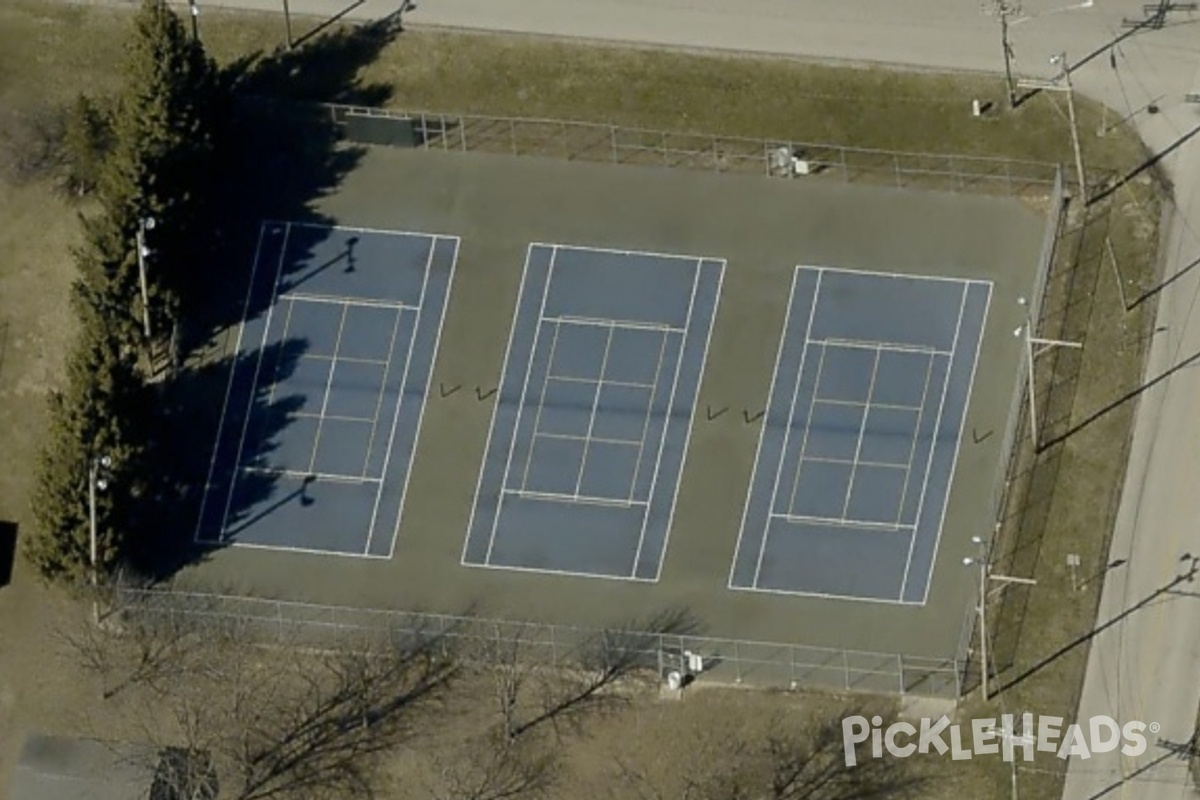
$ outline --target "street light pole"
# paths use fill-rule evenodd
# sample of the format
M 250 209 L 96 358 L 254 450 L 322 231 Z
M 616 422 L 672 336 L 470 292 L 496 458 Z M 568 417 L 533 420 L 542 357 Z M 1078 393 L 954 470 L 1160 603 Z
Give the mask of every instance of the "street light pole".
M 1063 76 L 1065 80 L 1069 120 L 1070 124 L 1073 148 L 1081 196 L 1086 204 L 1088 197 L 1088 192 L 1079 136 L 1071 72 L 1066 52 L 1062 52 L 1057 58 L 1063 69 Z
M 294 44 L 293 40 L 292 27 L 290 13 L 290 9 L 288 0 L 282 0 L 284 14 L 285 16 L 286 40 L 288 50 L 293 49 Z
M 1000 584 L 995 591 L 1002 591 L 1007 585 L 1015 583 L 1027 585 L 1036 585 L 1036 580 L 996 574 L 992 572 L 988 544 L 981 536 L 972 536 L 971 541 L 978 549 L 979 555 L 975 557 L 964 557 L 961 562 L 965 566 L 978 566 L 979 591 L 977 612 L 980 624 L 981 696 L 984 702 L 990 700 L 989 683 L 990 664 L 988 651 L 987 603 L 992 593 L 988 589 L 989 583 L 993 581 Z
M 136 238 L 140 290 L 142 302 L 142 310 L 144 333 L 148 343 L 151 339 L 152 335 L 148 289 L 147 268 L 147 258 L 150 252 L 145 242 L 145 232 L 154 228 L 156 220 L 152 217 L 147 217 L 139 220 Z
M 188 0 L 191 19 L 191 29 L 193 41 L 198 41 L 199 37 L 198 30 L 198 23 L 199 9 L 196 0 Z
M 100 619 L 99 606 L 99 588 L 97 498 L 97 492 L 107 488 L 107 482 L 101 472 L 111 467 L 112 462 L 110 456 L 103 456 L 98 458 L 93 458 L 89 464 L 88 487 L 89 519 L 89 545 L 90 573 L 93 596 L 92 600 L 93 616 L 95 622 L 99 623 Z

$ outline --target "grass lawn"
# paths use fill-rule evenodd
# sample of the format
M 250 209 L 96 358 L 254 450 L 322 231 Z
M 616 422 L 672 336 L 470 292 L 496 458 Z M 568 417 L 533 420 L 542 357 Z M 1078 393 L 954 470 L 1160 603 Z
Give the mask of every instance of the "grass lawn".
M 785 139 L 921 152 L 983 155 L 1072 163 L 1063 100 L 1047 93 L 1033 98 L 1014 113 L 996 109 L 982 120 L 970 117 L 972 98 L 1003 102 L 1001 79 L 821 67 L 797 62 L 617 49 L 521 38 L 411 31 L 372 50 L 331 49 L 331 60 L 292 71 L 282 83 L 297 97 L 355 102 L 366 97 L 395 108 L 509 116 L 560 118 L 722 135 Z M 1085 575 L 1104 562 L 1123 474 L 1134 407 L 1118 408 L 1036 459 L 1026 451 L 1019 460 L 1020 474 L 1033 476 L 1033 491 L 1014 490 L 1014 502 L 1027 513 L 1008 515 L 1004 554 L 1011 569 L 1055 590 L 1012 593 L 996 616 L 1001 683 L 1021 678 L 986 709 L 966 702 L 959 713 L 982 717 L 999 708 L 1072 717 L 1087 649 L 1078 645 L 1043 666 L 1044 660 L 1091 629 L 1100 584 L 1096 581 L 1061 604 L 1067 552 L 1082 555 Z M 1119 192 L 1086 219 L 1077 213 L 1067 226 L 1046 310 L 1053 334 L 1085 339 L 1089 346 L 1078 356 L 1063 356 L 1057 371 L 1043 438 L 1054 436 L 1137 385 L 1154 304 L 1147 302 L 1112 326 L 1118 291 L 1105 258 L 1110 240 L 1129 290 L 1152 285 L 1159 205 L 1155 188 L 1144 181 Z M 71 325 L 65 297 L 73 274 L 69 250 L 78 235 L 77 206 L 40 184 L 18 185 L 0 177 L 0 442 L 9 464 L 31 464 L 38 451 L 45 389 L 55 384 Z M 0 7 L 0 123 L 87 91 L 105 91 L 114 87 L 129 10 L 12 0 Z M 0 654 L 0 741 L 12 740 L 6 719 L 51 719 L 76 698 L 36 688 L 50 661 L 38 655 L 40 591 L 19 574 L 16 586 L 0 591 L 0 627 L 9 632 Z M 204 11 L 201 37 L 222 64 L 276 49 L 284 33 L 279 16 Z M 1086 162 L 1093 168 L 1125 172 L 1144 158 L 1140 142 L 1122 130 L 1099 138 L 1100 107 L 1079 103 Z M 942 797 L 1007 797 L 1010 768 L 997 760 L 950 764 L 933 768 Z M 29 525 L 30 469 L 11 469 L 0 475 L 0 517 Z M 1024 796 L 1054 797 L 1062 764 L 1051 757 L 1020 774 Z M 0 747 L 0 787 L 12 753 Z M 301 18 L 296 35 L 319 22 Z M 29 633 L 28 646 L 7 645 Z

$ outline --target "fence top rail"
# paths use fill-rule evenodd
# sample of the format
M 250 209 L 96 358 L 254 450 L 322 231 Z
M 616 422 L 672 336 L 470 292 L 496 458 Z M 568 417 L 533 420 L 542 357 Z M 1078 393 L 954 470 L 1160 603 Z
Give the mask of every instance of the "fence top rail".
M 170 605 L 166 610 L 209 616 L 245 617 L 263 620 L 293 622 L 304 625 L 334 626 L 352 628 L 354 617 L 382 617 L 389 620 L 460 624 L 483 628 L 499 626 L 540 629 L 566 634 L 593 635 L 603 633 L 604 629 L 563 624 L 471 617 L 459 615 L 348 606 L 326 605 L 303 602 L 205 592 L 124 588 L 118 591 L 120 595 L 166 601 Z M 906 665 L 954 669 L 955 657 L 921 656 L 790 643 L 735 639 L 661 631 L 641 631 L 632 629 L 627 632 L 633 636 L 647 636 L 694 645 L 720 645 L 878 658 L 902 659 Z M 287 618 L 284 613 L 288 610 L 322 612 L 328 616 L 324 619 L 309 617 Z M 269 612 L 259 615 L 250 614 L 255 607 Z M 758 659 L 740 655 L 741 660 L 754 661 Z M 212 608 L 222 604 L 228 607 L 222 609 Z M 190 602 L 197 602 L 196 606 L 189 607 Z
M 723 142 L 755 143 L 770 147 L 788 146 L 815 149 L 829 149 L 868 155 L 882 155 L 918 159 L 951 159 L 957 164 L 983 163 L 1022 166 L 1045 170 L 1052 175 L 1045 182 L 1053 182 L 1052 174 L 1058 165 L 1052 162 L 996 156 L 881 149 L 820 142 L 809 142 L 771 137 L 753 137 L 715 134 L 708 132 L 658 129 L 580 120 L 533 117 L 511 117 L 443 112 L 415 109 L 391 109 L 339 103 L 320 103 L 325 107 L 350 113 L 411 119 L 436 118 L 440 120 L 455 120 L 510 123 L 516 125 L 555 125 L 615 130 L 631 133 L 685 137 L 704 137 Z

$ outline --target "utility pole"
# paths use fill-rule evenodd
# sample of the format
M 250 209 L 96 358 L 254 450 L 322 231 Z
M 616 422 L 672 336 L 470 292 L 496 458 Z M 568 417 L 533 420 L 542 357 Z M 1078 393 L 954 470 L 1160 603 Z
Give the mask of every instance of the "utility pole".
M 1020 7 L 1003 0 L 998 0 L 996 10 L 1000 20 L 1002 45 L 1006 82 L 1010 109 L 1015 109 L 1018 103 L 1017 88 L 1012 69 L 1013 52 L 1009 38 L 1009 16 L 1020 13 Z
M 155 218 L 146 216 L 139 221 L 136 237 L 136 248 L 137 252 L 144 333 L 148 343 L 150 342 L 152 335 L 148 289 L 147 268 L 146 260 L 150 252 L 145 242 L 145 233 L 155 227 Z
M 1050 64 L 1061 65 L 1062 73 L 1054 79 L 1050 81 L 1023 79 L 1018 81 L 1018 86 L 1049 91 L 1065 91 L 1067 95 L 1068 111 L 1071 137 L 1080 195 L 1086 203 L 1088 197 L 1088 193 L 1076 113 L 1073 96 L 1073 83 L 1071 77 L 1071 69 L 1065 52 L 1051 57 Z
M 970 541 L 977 547 L 979 555 L 975 557 L 964 557 L 961 562 L 965 566 L 977 566 L 979 571 L 979 592 L 977 610 L 980 626 L 981 684 L 981 697 L 985 702 L 990 699 L 989 686 L 990 664 L 988 650 L 987 604 L 992 594 L 1001 591 L 1011 584 L 1036 585 L 1036 580 L 995 574 L 992 571 L 989 556 L 989 543 L 980 536 L 972 536 Z M 1000 584 L 996 589 L 989 591 L 988 586 L 993 581 Z
M 287 49 L 292 50 L 294 45 L 290 13 L 289 0 L 282 0 L 283 7 L 285 18 L 286 37 Z

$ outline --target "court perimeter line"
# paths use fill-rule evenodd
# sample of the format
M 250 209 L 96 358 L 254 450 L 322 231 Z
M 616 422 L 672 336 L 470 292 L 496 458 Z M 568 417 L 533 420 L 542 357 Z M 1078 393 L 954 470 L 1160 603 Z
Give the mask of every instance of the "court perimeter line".
M 228 407 L 240 354 L 243 335 L 252 296 L 254 291 L 262 245 L 267 225 L 263 223 L 258 237 L 241 318 L 238 325 L 238 332 L 230 367 L 230 371 L 213 446 L 213 450 L 198 513 L 196 528 L 193 537 L 194 542 L 203 541 L 200 534 L 203 526 L 204 515 L 212 486 L 212 481 L 220 449 L 221 438 L 224 428 Z
M 559 243 L 533 242 L 530 246 L 539 246 L 558 250 L 584 252 L 605 253 L 627 256 L 642 256 L 683 261 L 702 262 L 707 258 L 699 255 L 623 249 Z
M 308 222 L 295 222 L 289 223 L 297 227 L 314 228 L 325 230 L 330 230 L 377 234 L 392 236 L 416 237 L 429 239 L 440 238 L 458 238 L 452 235 L 423 231 L 416 231 L 385 229 L 339 225 L 332 225 Z
M 759 438 L 756 449 L 740 527 L 727 584 L 727 589 L 738 589 L 743 587 L 735 587 L 733 583 L 738 564 L 738 559 L 746 531 L 749 509 L 754 496 L 757 472 L 763 446 L 769 427 L 770 413 L 788 330 L 800 268 L 794 269 L 774 366 L 769 383 L 765 417 L 762 422 Z M 764 548 L 766 531 L 769 524 L 769 516 L 773 509 L 768 507 L 768 525 L 764 525 Z
M 221 534 L 218 540 L 223 540 L 237 482 L 235 473 L 240 467 L 247 432 L 249 426 L 263 358 L 263 354 L 270 331 L 270 325 L 276 303 L 279 281 L 286 256 L 291 227 L 289 222 L 284 230 L 282 243 L 264 324 L 262 338 L 249 392 L 246 414 L 233 464 L 234 476 L 231 480 L 223 516 L 220 527 Z
M 924 418 L 924 407 L 928 401 L 928 391 L 931 381 L 934 358 L 931 356 L 927 364 L 927 373 L 924 383 L 921 401 L 922 405 L 918 412 L 912 441 L 910 447 L 910 452 L 905 469 L 905 477 L 897 513 L 897 523 L 902 522 L 903 518 L 904 505 L 907 499 L 913 462 L 920 435 L 920 431 Z M 948 381 L 950 368 L 952 362 L 948 360 L 946 372 Z M 931 440 L 931 448 L 936 447 L 936 440 Z
M 449 273 L 446 279 L 444 298 L 430 361 L 429 372 L 422 394 L 420 406 L 404 483 L 402 488 L 396 523 L 388 554 L 389 560 L 394 554 L 407 495 L 407 490 L 412 473 L 423 424 L 423 419 L 428 399 L 429 390 L 435 371 L 442 333 L 452 295 L 461 239 L 457 236 L 439 236 L 434 239 L 432 250 L 436 250 L 438 240 L 446 239 L 453 242 L 452 259 Z M 420 315 L 418 314 L 414 328 L 414 341 L 420 326 Z M 423 289 L 421 301 L 422 309 L 425 305 Z
M 968 384 L 967 396 L 964 400 L 962 424 L 960 426 L 952 459 L 951 468 L 941 515 L 938 526 L 930 563 L 931 573 L 936 558 L 952 491 L 957 465 L 958 456 L 961 450 L 962 438 L 966 425 L 966 417 L 970 407 L 970 400 L 982 345 L 986 328 L 987 317 L 990 310 L 990 302 L 992 294 L 992 283 L 986 283 L 987 292 L 983 315 L 979 323 L 979 331 L 972 369 Z M 931 580 L 927 580 L 922 597 L 921 606 L 927 601 Z M 947 373 L 947 386 L 949 383 L 950 370 L 948 366 Z M 950 366 L 954 363 L 951 359 Z
M 433 257 L 436 250 L 437 238 L 429 238 L 429 251 L 423 277 L 422 287 L 399 390 L 393 414 L 393 419 L 385 452 L 380 478 L 380 482 L 373 507 L 368 530 L 368 534 L 363 551 L 363 556 L 369 553 L 382 494 L 388 473 L 397 425 L 406 387 L 414 349 L 420 327 L 421 313 L 425 303 L 425 298 Z M 402 508 L 404 490 L 401 491 L 401 507 L 397 511 L 397 525 Z M 405 475 L 405 487 L 409 475 Z
M 693 408 L 688 420 L 688 425 L 680 461 L 679 474 L 677 478 L 671 506 L 666 523 L 667 528 L 655 576 L 655 583 L 659 580 L 666 557 L 683 471 L 686 465 L 691 433 L 695 425 L 695 417 L 698 406 L 698 399 L 704 376 L 710 344 L 717 317 L 723 285 L 724 270 L 727 262 L 723 259 L 700 259 L 698 271 L 702 272 L 705 260 L 718 266 L 718 281 L 709 322 L 709 328 L 702 356 L 700 369 L 693 396 Z M 681 356 L 686 344 L 686 334 L 680 344 Z
M 540 334 L 550 287 L 552 283 L 554 266 L 558 251 L 556 247 L 551 252 L 546 274 L 539 311 L 534 323 L 534 336 L 530 347 L 521 394 L 518 399 L 517 412 L 509 442 L 508 451 L 500 487 L 501 489 L 485 555 L 485 562 L 489 562 L 503 506 L 504 490 L 508 488 L 508 478 L 511 468 L 513 454 L 515 449 L 529 384 L 537 352 L 537 346 Z M 547 372 L 551 368 L 548 363 Z
M 474 521 L 480 498 L 484 475 L 487 471 L 488 462 L 493 440 L 494 429 L 500 406 L 501 394 L 507 373 L 521 308 L 527 286 L 526 280 L 535 245 L 530 245 L 527 249 L 526 257 L 518 289 L 518 295 L 514 307 L 508 340 L 503 356 L 496 397 L 490 422 L 474 498 L 469 516 L 467 530 L 460 559 L 460 565 L 470 565 L 465 559 L 472 539 Z M 500 504 L 498 499 L 495 516 L 499 516 Z M 500 488 L 502 494 L 504 488 L 502 482 Z
M 812 328 L 819 302 L 821 283 L 823 272 L 818 271 L 803 341 L 800 363 L 789 409 L 782 447 L 774 479 L 774 483 L 768 506 L 768 515 L 774 513 L 777 494 L 782 475 L 782 467 L 787 454 L 787 447 L 793 422 L 795 418 L 795 407 L 800 387 L 803 382 L 803 372 L 808 352 L 808 344 L 811 340 Z M 753 584 L 757 585 L 765 552 L 769 538 L 769 515 L 763 530 L 754 576 Z M 815 398 L 819 390 L 819 373 L 818 379 L 814 385 L 813 394 Z M 807 437 L 808 427 L 811 422 L 811 403 L 810 405 L 810 418 L 806 421 L 805 436 Z M 780 338 L 786 339 L 789 330 L 785 327 Z M 799 462 L 796 469 L 799 476 Z M 822 349 L 822 362 L 824 355 L 824 349 Z M 763 430 L 768 427 L 764 423 Z
M 689 305 L 685 317 L 683 331 L 675 366 L 671 389 L 668 396 L 666 410 L 653 470 L 637 546 L 632 566 L 634 572 L 640 560 L 649 519 L 650 504 L 654 502 L 662 455 L 665 451 L 666 439 L 672 424 L 672 413 L 692 318 L 696 298 L 702 275 L 702 267 L 703 261 L 698 259 L 694 266 L 695 274 L 689 300 Z M 680 462 L 680 473 L 676 478 L 672 501 L 673 506 L 682 474 L 682 462 Z M 660 555 L 660 562 L 665 556 L 666 538 L 669 534 L 669 529 L 664 535 L 664 551 Z
M 991 286 L 991 281 L 980 279 L 961 278 L 950 276 L 924 275 L 915 275 L 875 270 L 826 266 L 799 265 L 799 269 L 832 272 L 854 275 L 858 274 L 876 276 L 899 280 L 937 282 L 949 282 L 959 284 L 981 284 Z
M 951 353 L 947 366 L 932 437 L 930 452 L 927 458 L 926 471 L 922 482 L 916 515 L 914 519 L 914 528 L 907 555 L 900 590 L 901 599 L 907 584 L 908 575 L 911 565 L 912 553 L 915 546 L 927 493 L 928 483 L 934 456 L 937 451 L 937 443 L 944 412 L 947 395 L 954 363 L 954 356 L 957 350 L 970 286 L 964 285 Z M 948 488 L 946 495 L 942 502 L 948 506 Z
M 812 591 L 774 589 L 755 587 L 735 587 L 741 591 L 755 592 L 761 594 L 794 597 L 811 597 L 832 600 L 843 600 L 857 602 L 903 606 L 917 606 L 924 605 L 909 601 L 905 601 L 882 597 L 831 593 Z
M 368 559 L 383 560 L 388 557 L 360 553 L 285 545 L 275 545 L 250 542 L 236 542 L 232 545 L 238 548 L 258 550 L 295 553 L 307 555 L 330 556 L 354 559 Z
M 652 583 L 649 579 L 616 575 L 605 573 L 591 573 L 587 572 L 516 566 L 478 562 L 463 562 L 463 566 L 479 569 L 486 569 L 498 571 L 507 571 L 531 574 L 553 575 L 563 577 L 598 579 L 619 582 Z
M 364 478 L 368 473 L 378 427 L 378 423 L 387 390 L 387 386 L 390 375 L 396 340 L 404 311 L 396 310 L 392 333 L 390 338 L 387 359 L 384 363 L 385 368 L 376 402 L 374 417 L 370 422 L 371 428 L 363 464 L 362 474 Z M 414 320 L 412 328 L 414 338 L 419 320 L 419 313 Z M 400 389 L 402 396 L 403 390 L 403 385 Z

